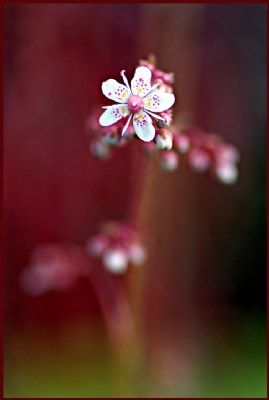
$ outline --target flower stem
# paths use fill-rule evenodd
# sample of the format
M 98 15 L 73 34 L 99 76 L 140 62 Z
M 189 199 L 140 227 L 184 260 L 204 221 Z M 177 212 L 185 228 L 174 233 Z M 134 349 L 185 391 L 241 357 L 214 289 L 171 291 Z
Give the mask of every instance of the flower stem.
M 153 157 L 146 157 L 139 148 L 135 148 L 136 152 L 134 159 L 133 175 L 131 195 L 131 207 L 129 215 L 129 223 L 139 232 L 146 242 L 148 253 L 150 241 L 149 233 L 150 229 L 152 204 L 154 197 L 154 192 L 156 184 L 156 159 Z M 130 269 L 127 279 L 127 285 L 133 316 L 135 326 L 132 347 L 132 371 L 134 387 L 137 387 L 137 381 L 142 381 L 143 377 L 145 361 L 144 340 L 146 335 L 144 331 L 143 306 L 147 269 L 150 259 L 148 254 L 147 261 L 143 266 Z

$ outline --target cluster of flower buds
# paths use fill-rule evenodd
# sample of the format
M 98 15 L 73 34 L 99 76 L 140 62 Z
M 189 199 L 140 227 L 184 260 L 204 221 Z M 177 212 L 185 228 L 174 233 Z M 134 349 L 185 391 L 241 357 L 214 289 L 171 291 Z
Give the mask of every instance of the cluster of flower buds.
M 106 222 L 101 226 L 100 233 L 88 239 L 86 246 L 87 253 L 91 256 L 101 259 L 104 267 L 110 272 L 117 274 L 122 274 L 127 270 L 128 265 L 139 266 L 145 262 L 146 258 L 146 251 L 138 234 L 129 225 L 116 222 Z
M 193 171 L 200 173 L 208 171 L 220 182 L 228 185 L 236 182 L 238 177 L 238 169 L 237 165 L 240 158 L 239 152 L 235 146 L 225 142 L 217 135 L 204 132 L 192 126 L 187 126 L 174 130 L 173 134 L 165 129 L 161 129 L 162 137 L 156 136 L 156 144 L 151 143 L 147 144 L 147 153 L 154 154 L 158 154 L 161 167 L 167 171 L 173 171 L 177 169 L 180 163 L 184 162 L 188 164 Z
M 162 83 L 162 87 L 166 89 L 167 92 L 171 92 L 172 94 L 172 86 L 174 83 L 174 73 L 169 72 L 171 73 L 164 72 L 156 68 L 156 58 L 153 54 L 149 55 L 149 56 L 147 60 L 141 60 L 139 61 L 139 65 L 149 68 L 152 73 L 152 79 L 154 84 L 160 80 Z
M 113 149 L 118 148 L 124 147 L 126 145 L 135 137 L 135 133 L 132 125 L 129 125 L 126 132 L 124 136 L 122 136 L 122 131 L 124 127 L 124 121 L 120 120 L 118 123 L 108 127 L 100 127 L 99 122 L 100 112 L 96 111 L 86 120 L 86 130 L 90 133 L 93 138 L 90 143 L 90 151 L 93 156 L 101 160 L 107 160 L 111 159 Z
M 87 120 L 87 127 L 93 139 L 90 144 L 90 150 L 93 156 L 103 160 L 110 159 L 114 148 L 122 147 L 133 140 L 139 141 L 142 151 L 147 154 L 157 156 L 162 169 L 169 172 L 176 170 L 181 162 L 185 160 L 195 172 L 209 171 L 220 182 L 226 184 L 234 184 L 238 177 L 237 164 L 239 160 L 239 152 L 233 145 L 225 143 L 219 136 L 204 132 L 185 123 L 173 124 L 172 112 L 171 107 L 174 102 L 174 98 L 172 85 L 174 81 L 174 75 L 157 69 L 154 56 L 150 56 L 147 60 L 140 60 L 130 87 L 123 70 L 122 75 L 125 85 L 120 84 L 112 78 L 102 84 L 103 94 L 119 104 L 103 107 L 107 110 L 100 117 L 100 113 L 97 109 Z M 127 124 L 125 119 L 128 115 Z
M 84 276 L 88 274 L 88 267 L 81 256 L 81 249 L 78 247 L 73 245 L 68 247 L 55 244 L 39 245 L 32 253 L 30 264 L 23 272 L 21 276 L 20 282 L 25 292 L 34 295 L 40 295 L 52 290 L 63 290 L 73 285 L 80 276 Z
M 174 133 L 174 151 L 176 151 L 178 155 L 181 155 L 195 172 L 201 172 L 210 171 L 213 176 L 220 182 L 226 184 L 231 184 L 235 183 L 238 177 L 238 171 L 237 164 L 240 158 L 238 150 L 231 144 L 224 142 L 218 135 L 214 134 L 206 133 L 194 127 L 189 126 L 181 129 Z
M 30 263 L 22 273 L 20 279 L 20 284 L 25 292 L 32 295 L 41 295 L 52 290 L 63 290 L 68 288 L 74 284 L 78 278 L 83 277 L 89 278 L 94 275 L 92 260 L 95 258 L 101 258 L 103 265 L 107 271 L 117 274 L 122 274 L 127 270 L 128 265 L 139 266 L 145 262 L 146 258 L 146 250 L 137 232 L 127 224 L 115 222 L 107 222 L 101 225 L 100 233 L 88 239 L 85 247 L 74 245 L 47 244 L 36 247 L 32 252 Z

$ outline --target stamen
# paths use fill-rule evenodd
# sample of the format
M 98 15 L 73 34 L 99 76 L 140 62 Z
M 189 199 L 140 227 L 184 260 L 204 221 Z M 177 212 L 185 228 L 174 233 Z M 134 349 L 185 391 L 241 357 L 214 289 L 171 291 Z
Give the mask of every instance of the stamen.
M 102 106 L 103 109 L 107 109 L 116 108 L 124 106 L 127 106 L 127 103 L 123 103 L 119 104 L 115 104 L 108 106 Z
M 152 111 L 144 110 L 145 112 L 149 114 L 155 118 L 160 120 L 165 121 L 165 118 L 161 117 L 160 116 L 156 114 L 151 112 Z
M 125 75 L 125 72 L 127 71 L 123 70 L 122 70 L 120 74 L 121 74 L 122 77 L 125 84 L 131 93 L 131 90 L 127 79 Z
M 154 91 L 160 86 L 160 82 L 157 82 L 157 83 L 153 85 L 147 94 L 142 97 L 144 98 L 150 94 Z
M 122 131 L 122 137 L 124 135 L 127 130 L 130 123 L 131 117 L 134 115 L 132 114 L 131 114 L 128 119 L 127 122 L 124 127 Z

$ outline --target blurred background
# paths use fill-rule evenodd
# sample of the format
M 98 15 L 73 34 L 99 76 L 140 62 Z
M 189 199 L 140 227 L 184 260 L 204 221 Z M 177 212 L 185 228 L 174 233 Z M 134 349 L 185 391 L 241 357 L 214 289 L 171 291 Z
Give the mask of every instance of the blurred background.
M 94 289 L 88 281 L 82 279 L 66 291 L 52 292 L 36 297 L 24 293 L 19 283 L 20 274 L 28 264 L 32 250 L 38 245 L 46 243 L 73 243 L 84 245 L 88 237 L 96 233 L 100 219 L 127 219 L 133 193 L 130 172 L 134 165 L 134 152 L 131 144 L 118 152 L 111 160 L 104 162 L 94 159 L 89 153 L 90 136 L 85 133 L 85 120 L 96 105 L 102 104 L 101 82 L 111 77 L 119 80 L 119 72 L 125 68 L 130 79 L 139 60 L 154 52 L 160 69 L 176 74 L 175 92 L 177 97 L 174 114 L 186 109 L 192 114 L 195 124 L 207 131 L 216 133 L 237 146 L 241 154 L 239 182 L 232 187 L 222 186 L 206 175 L 195 174 L 184 166 L 171 174 L 158 170 L 153 190 L 153 199 L 149 215 L 150 259 L 146 266 L 143 302 L 143 335 L 145 366 L 144 378 L 125 390 L 122 396 L 151 397 L 266 397 L 266 53 L 266 5 L 136 4 L 14 4 L 4 6 L 4 203 L 5 259 L 4 283 L 5 333 L 4 397 L 114 397 L 112 354 L 101 309 Z

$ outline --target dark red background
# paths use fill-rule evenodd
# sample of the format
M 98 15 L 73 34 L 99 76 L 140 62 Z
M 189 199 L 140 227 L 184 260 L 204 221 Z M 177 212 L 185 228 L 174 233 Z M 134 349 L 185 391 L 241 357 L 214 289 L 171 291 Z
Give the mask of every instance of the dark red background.
M 265 5 L 150 5 L 30 4 L 24 5 L 6 5 L 4 9 L 5 34 L 4 109 L 5 281 L 5 319 L 7 328 L 18 330 L 29 324 L 55 329 L 57 325 L 80 317 L 99 316 L 100 310 L 93 290 L 86 281 L 65 292 L 48 294 L 39 298 L 33 298 L 23 293 L 18 283 L 19 275 L 28 263 L 31 250 L 40 243 L 70 241 L 83 245 L 88 236 L 95 233 L 100 219 L 124 219 L 128 213 L 132 188 L 129 181 L 133 159 L 132 147 L 119 151 L 110 162 L 101 162 L 92 158 L 88 150 L 90 139 L 84 128 L 85 119 L 96 104 L 102 103 L 101 82 L 110 77 L 119 79 L 119 73 L 124 67 L 130 79 L 139 59 L 155 52 L 160 68 L 176 73 L 177 113 L 183 109 L 192 112 L 196 123 L 203 129 L 217 133 L 237 145 L 242 155 L 239 182 L 234 188 L 221 187 L 205 176 L 198 176 L 183 168 L 173 175 L 160 173 L 151 229 L 155 245 L 156 263 L 148 294 L 148 308 L 154 310 L 151 322 L 161 329 L 164 318 L 172 328 L 183 320 L 202 319 L 208 314 L 217 319 L 222 304 L 229 305 L 230 316 L 239 310 L 248 314 L 264 312 L 265 244 L 265 85 L 266 75 L 265 52 Z M 192 306 L 192 318 L 189 311 Z

